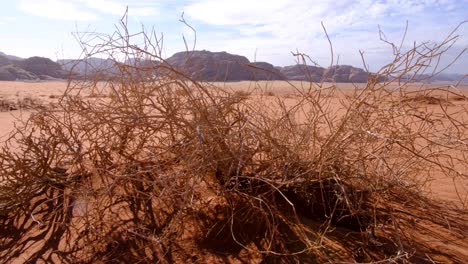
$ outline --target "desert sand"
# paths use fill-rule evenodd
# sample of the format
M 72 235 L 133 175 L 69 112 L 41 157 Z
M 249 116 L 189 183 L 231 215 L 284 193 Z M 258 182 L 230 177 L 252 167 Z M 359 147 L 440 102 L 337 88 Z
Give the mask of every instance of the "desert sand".
M 26 120 L 34 111 L 34 106 L 40 105 L 53 107 L 67 88 L 67 82 L 61 81 L 54 81 L 52 82 L 0 82 L 0 99 L 7 104 L 11 104 L 11 109 L 3 109 L 0 113 L 0 143 L 7 139 L 9 134 L 16 129 L 14 125 Z M 298 91 L 310 89 L 315 89 L 316 85 L 305 82 L 295 82 L 289 83 L 276 81 L 274 82 L 247 82 L 225 83 L 213 83 L 214 86 L 222 87 L 233 92 L 260 92 L 262 100 L 283 100 L 287 104 L 294 104 L 295 100 L 294 94 Z M 449 178 L 436 173 L 431 176 L 431 181 L 428 185 L 428 195 L 445 202 L 449 202 L 465 211 L 468 203 L 468 181 L 455 178 Z M 447 95 L 447 107 L 448 111 L 461 112 L 464 120 L 468 119 L 468 101 L 464 100 L 458 100 Z M 362 88 L 364 84 L 360 84 L 355 87 L 353 84 L 330 84 L 323 85 L 325 88 L 333 85 L 337 85 L 339 93 L 335 95 L 334 104 L 339 105 L 341 99 L 345 97 L 356 88 Z M 418 103 L 427 111 L 437 111 L 437 106 L 429 102 L 423 101 Z M 468 252 L 463 247 L 463 241 L 457 241 L 457 245 L 454 250 L 463 252 L 458 254 L 468 255 Z M 422 88 L 423 84 L 413 84 L 408 88 L 416 91 Z M 448 86 L 444 84 L 435 84 L 424 87 L 439 88 L 444 88 Z M 466 95 L 468 94 L 468 86 L 460 86 L 457 88 Z M 88 96 L 92 101 L 94 96 Z M 291 83 L 295 88 L 292 88 Z
M 10 109 L 3 109 L 0 112 L 0 141 L 4 140 L 14 127 L 14 123 L 18 121 L 25 120 L 29 117 L 31 104 L 38 103 L 36 104 L 47 105 L 56 101 L 56 98 L 64 92 L 66 88 L 66 81 L 42 82 L 28 82 L 0 81 L 0 102 L 4 102 L 5 106 L 10 105 L 17 110 L 10 111 Z M 23 108 L 18 106 L 23 102 L 30 104 Z
M 0 101 L 11 103 L 17 109 L 12 111 L 8 110 L 0 111 L 0 142 L 6 140 L 8 136 L 14 129 L 16 123 L 27 120 L 32 111 L 30 105 L 26 105 L 25 109 L 19 109 L 18 105 L 26 99 L 27 103 L 42 105 L 52 105 L 56 103 L 59 97 L 63 94 L 67 87 L 67 81 L 22 82 L 0 81 Z M 309 82 L 293 81 L 288 83 L 281 81 L 263 81 L 257 82 L 244 81 L 240 82 L 220 83 L 213 83 L 209 84 L 235 92 L 237 91 L 250 92 L 254 93 L 259 92 L 265 95 L 269 95 L 284 99 L 286 103 L 294 103 L 293 95 L 298 91 L 317 88 L 318 86 Z M 436 175 L 430 184 L 431 188 L 429 191 L 432 195 L 440 199 L 457 203 L 464 206 L 468 206 L 468 182 L 457 179 L 447 178 Z M 326 88 L 336 85 L 343 94 L 336 97 L 337 105 L 339 99 L 352 91 L 356 88 L 362 88 L 366 84 L 340 84 L 326 83 L 322 86 Z M 451 104 L 448 108 L 452 111 L 464 111 L 464 117 L 468 120 L 468 112 L 466 112 L 468 105 L 468 101 L 460 101 L 448 99 Z M 432 84 L 428 85 L 416 83 L 406 89 L 418 90 L 425 88 L 447 88 L 451 84 Z M 468 96 L 468 85 L 461 85 L 456 88 Z M 430 104 L 423 104 L 427 111 L 433 111 L 436 107 Z M 392 87 L 397 87 L 396 83 Z M 264 96 L 261 100 L 265 100 Z

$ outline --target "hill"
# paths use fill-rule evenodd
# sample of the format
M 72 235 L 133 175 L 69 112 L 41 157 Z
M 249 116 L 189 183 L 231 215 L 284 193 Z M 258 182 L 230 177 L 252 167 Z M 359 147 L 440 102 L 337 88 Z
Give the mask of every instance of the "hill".
M 266 62 L 250 62 L 246 57 L 230 54 L 226 52 L 213 52 L 202 50 L 203 51 L 180 52 L 167 59 L 166 63 L 195 80 L 212 81 L 230 81 L 253 80 L 296 80 L 320 82 L 320 81 L 341 82 L 347 83 L 350 82 L 367 82 L 368 73 L 361 69 L 346 65 L 340 65 L 326 68 L 304 65 L 296 65 L 281 67 L 275 67 L 271 64 Z
M 36 56 L 25 59 L 10 55 L 0 52 L 0 80 L 39 80 L 62 79 L 67 77 L 67 71 L 63 70 L 61 66 L 57 63 L 53 61 L 48 58 L 40 57 Z
M 45 80 L 43 79 L 58 78 L 65 78 L 68 72 L 62 69 L 61 65 L 47 58 L 41 57 L 32 57 L 22 60 L 14 62 L 15 65 L 24 70 L 36 75 L 40 79 Z
M 168 58 L 165 63 L 177 70 L 182 72 L 192 79 L 202 81 L 231 81 L 254 80 L 279 80 L 284 79 L 284 76 L 271 64 L 264 62 L 251 63 L 245 56 L 235 55 L 225 52 L 212 52 L 203 50 L 201 51 L 179 52 Z

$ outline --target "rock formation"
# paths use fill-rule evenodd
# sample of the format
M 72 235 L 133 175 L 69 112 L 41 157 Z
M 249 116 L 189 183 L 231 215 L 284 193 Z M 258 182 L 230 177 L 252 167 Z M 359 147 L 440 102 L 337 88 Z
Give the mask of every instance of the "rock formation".
M 170 66 L 182 72 L 192 79 L 206 81 L 230 81 L 253 80 L 279 80 L 284 78 L 281 73 L 270 64 L 265 62 L 261 62 L 251 63 L 246 57 L 230 54 L 226 52 L 212 52 L 204 50 L 200 51 L 180 52 L 175 54 L 166 60 L 166 63 Z
M 372 74 L 361 69 L 347 65 L 338 65 L 327 68 L 299 64 L 288 66 L 278 67 L 266 62 L 250 62 L 246 57 L 225 52 L 212 52 L 204 50 L 200 51 L 179 52 L 161 62 L 157 60 L 134 59 L 130 58 L 123 62 L 117 62 L 111 59 L 93 58 L 87 58 L 83 60 L 61 60 L 54 62 L 48 58 L 36 57 L 25 59 L 5 54 L 0 51 L 0 80 L 46 80 L 63 78 L 90 79 L 110 79 L 121 76 L 119 66 L 127 65 L 127 73 L 139 74 L 141 78 L 147 78 L 163 74 L 165 68 L 169 67 L 173 68 L 194 80 L 211 82 L 255 80 L 291 80 L 321 82 L 354 83 L 365 83 Z M 438 81 L 458 81 L 465 76 L 458 74 L 441 74 L 437 76 L 418 75 L 405 80 L 410 81 L 427 81 L 431 82 Z M 146 69 L 142 71 L 135 71 L 142 68 Z

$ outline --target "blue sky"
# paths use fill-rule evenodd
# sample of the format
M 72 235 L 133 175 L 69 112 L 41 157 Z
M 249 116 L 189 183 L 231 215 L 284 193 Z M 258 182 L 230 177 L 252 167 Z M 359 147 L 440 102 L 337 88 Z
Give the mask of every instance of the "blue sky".
M 339 54 L 339 63 L 363 67 L 358 50 L 364 50 L 367 63 L 373 71 L 388 63 L 391 58 L 391 48 L 379 40 L 378 25 L 380 25 L 389 40 L 399 42 L 403 36 L 403 32 L 408 20 L 409 28 L 404 46 L 410 47 L 415 42 L 423 41 L 440 42 L 454 28 L 461 22 L 468 19 L 468 0 L 380 0 L 376 1 L 332 0 L 179 0 L 28 0 L 7 1 L 2 0 L 2 8 L 0 12 L 0 51 L 22 57 L 38 55 L 54 59 L 75 58 L 80 55 L 81 49 L 71 32 L 80 31 L 92 31 L 111 34 L 128 5 L 130 30 L 135 33 L 140 30 L 142 24 L 164 34 L 165 55 L 169 56 L 176 52 L 184 49 L 182 34 L 190 42 L 193 36 L 188 28 L 178 21 L 183 11 L 187 20 L 197 31 L 197 49 L 205 49 L 213 51 L 225 51 L 246 56 L 251 60 L 266 61 L 280 66 L 295 64 L 295 59 L 290 53 L 297 50 L 306 53 L 322 66 L 327 66 L 330 61 L 329 48 L 321 24 L 322 20 L 332 40 L 335 53 L 335 63 Z M 443 61 L 447 62 L 460 51 L 468 47 L 467 22 L 457 31 L 461 37 Z M 466 53 L 447 72 L 467 73 L 468 58 Z

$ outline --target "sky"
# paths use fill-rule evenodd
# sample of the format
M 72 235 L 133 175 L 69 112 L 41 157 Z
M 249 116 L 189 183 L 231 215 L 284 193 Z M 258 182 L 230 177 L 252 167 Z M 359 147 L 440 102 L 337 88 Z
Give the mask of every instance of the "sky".
M 363 64 L 359 51 L 364 51 L 364 58 L 370 69 L 375 71 L 392 60 L 392 47 L 379 39 L 379 25 L 389 42 L 401 43 L 408 22 L 408 28 L 403 49 L 422 42 L 439 43 L 458 25 L 468 19 L 468 0 L 338 0 L 134 0 L 0 0 L 1 4 L 0 15 L 0 52 L 21 57 L 42 56 L 55 60 L 60 59 L 78 58 L 82 50 L 76 37 L 78 32 L 93 32 L 111 34 L 116 30 L 116 26 L 128 6 L 128 29 L 137 34 L 143 27 L 152 28 L 164 37 L 163 55 L 167 57 L 178 51 L 185 50 L 183 36 L 191 49 L 194 42 L 194 33 L 180 21 L 182 14 L 187 23 L 196 30 L 196 50 L 224 51 L 245 56 L 252 61 L 266 61 L 278 66 L 294 65 L 297 59 L 291 52 L 303 52 L 321 66 L 328 66 L 331 61 L 330 47 L 322 26 L 326 28 L 333 47 L 333 63 L 345 64 L 363 68 Z M 442 62 L 447 63 L 468 46 L 468 22 L 461 25 L 456 33 L 459 37 L 456 43 L 443 57 Z M 467 51 L 446 72 L 466 74 L 468 61 Z

